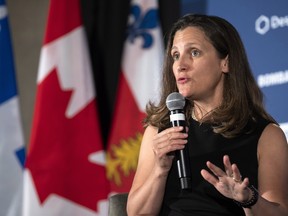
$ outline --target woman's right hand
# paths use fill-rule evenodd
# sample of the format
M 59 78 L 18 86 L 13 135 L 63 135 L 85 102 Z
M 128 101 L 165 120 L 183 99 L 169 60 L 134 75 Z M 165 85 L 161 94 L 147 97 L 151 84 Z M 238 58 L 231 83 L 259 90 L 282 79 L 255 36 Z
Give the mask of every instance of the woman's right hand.
M 172 165 L 172 163 L 174 156 L 174 151 L 184 149 L 185 145 L 186 143 L 187 145 L 187 139 L 188 135 L 187 133 L 183 133 L 183 127 L 181 126 L 179 127 L 173 127 L 166 129 L 159 133 L 154 136 L 153 141 L 153 150 L 155 157 L 156 161 L 156 165 L 160 167 L 162 171 L 166 171 L 168 173 Z M 186 130 L 187 132 L 187 127 Z

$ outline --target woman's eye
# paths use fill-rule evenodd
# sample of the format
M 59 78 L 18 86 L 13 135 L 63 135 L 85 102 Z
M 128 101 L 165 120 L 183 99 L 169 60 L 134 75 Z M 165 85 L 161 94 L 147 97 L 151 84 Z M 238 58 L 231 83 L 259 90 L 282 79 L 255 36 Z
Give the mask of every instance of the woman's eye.
M 200 55 L 200 52 L 197 50 L 192 50 L 191 53 L 192 57 L 196 57 Z
M 174 53 L 173 55 L 172 53 L 172 57 L 174 61 L 178 60 L 179 58 L 179 54 L 178 53 Z

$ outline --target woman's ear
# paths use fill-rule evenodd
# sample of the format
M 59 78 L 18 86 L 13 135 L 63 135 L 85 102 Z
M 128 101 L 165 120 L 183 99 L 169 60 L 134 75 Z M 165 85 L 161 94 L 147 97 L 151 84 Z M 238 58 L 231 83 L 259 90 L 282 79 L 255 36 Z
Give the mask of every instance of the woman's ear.
M 229 67 L 228 54 L 225 58 L 225 59 L 222 60 L 221 64 L 221 68 L 223 73 L 228 73 L 229 71 Z

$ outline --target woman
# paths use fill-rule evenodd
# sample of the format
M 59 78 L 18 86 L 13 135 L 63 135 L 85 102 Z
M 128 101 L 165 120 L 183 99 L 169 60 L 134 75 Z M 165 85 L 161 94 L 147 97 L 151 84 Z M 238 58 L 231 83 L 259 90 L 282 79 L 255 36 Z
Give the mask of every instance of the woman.
M 137 170 L 134 179 L 128 198 L 127 209 L 128 215 L 172 215 L 223 216 L 227 215 L 282 216 L 288 216 L 288 153 L 287 142 L 284 134 L 275 121 L 265 110 L 262 101 L 262 94 L 253 77 L 241 39 L 234 27 L 224 19 L 215 16 L 197 15 L 190 14 L 183 17 L 173 26 L 168 39 L 164 68 L 161 99 L 158 105 L 149 102 L 145 123 L 146 127 L 141 146 Z M 165 103 L 167 96 L 173 92 L 178 92 L 186 98 L 185 114 L 188 125 L 187 133 L 182 133 L 183 127 L 170 127 L 169 112 Z M 176 160 L 173 152 L 185 148 L 186 144 L 189 148 L 189 158 L 192 174 L 191 181 L 192 189 L 182 190 L 179 183 Z

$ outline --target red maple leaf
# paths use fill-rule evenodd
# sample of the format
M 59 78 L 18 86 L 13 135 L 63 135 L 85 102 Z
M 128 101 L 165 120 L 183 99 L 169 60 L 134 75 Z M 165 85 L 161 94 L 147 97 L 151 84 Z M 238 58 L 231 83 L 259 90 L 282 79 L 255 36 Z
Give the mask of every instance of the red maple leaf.
M 102 143 L 99 126 L 97 122 L 96 107 L 95 100 L 91 101 L 87 106 L 72 118 L 68 118 L 64 115 L 72 93 L 72 91 L 63 91 L 60 87 L 56 70 L 55 68 L 38 87 L 36 101 L 34 119 L 29 152 L 26 163 L 26 166 L 31 172 L 41 203 L 43 203 L 48 196 L 52 194 L 56 194 L 93 210 L 96 211 L 97 203 L 100 199 L 106 199 L 108 190 L 105 171 L 104 167 L 90 162 L 88 158 L 90 154 L 102 150 Z

